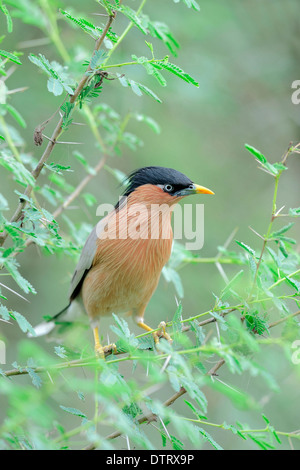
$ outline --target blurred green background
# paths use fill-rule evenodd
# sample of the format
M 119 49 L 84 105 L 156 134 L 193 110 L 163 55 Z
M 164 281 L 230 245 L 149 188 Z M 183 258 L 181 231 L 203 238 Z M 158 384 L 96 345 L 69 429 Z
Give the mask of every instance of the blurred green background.
M 153 19 L 166 22 L 180 45 L 178 57 L 169 59 L 192 75 L 199 83 L 199 89 L 167 74 L 168 87 L 162 88 L 140 67 L 124 70 L 129 76 L 151 88 L 164 101 L 161 105 L 147 96 L 139 97 L 113 81 L 106 82 L 100 99 L 124 115 L 129 111 L 137 111 L 153 117 L 162 128 L 158 136 L 143 124 L 132 121 L 128 129 L 142 139 L 145 145 L 134 152 L 124 146 L 122 157 L 110 159 L 108 164 L 127 173 L 140 166 L 159 165 L 172 167 L 185 173 L 196 182 L 212 189 L 216 195 L 200 199 L 205 205 L 205 242 L 200 254 L 204 257 L 215 256 L 219 247 L 236 228 L 235 238 L 259 249 L 262 241 L 251 232 L 249 225 L 260 233 L 265 233 L 270 216 L 273 192 L 273 178 L 257 169 L 256 163 L 243 146 L 247 143 L 259 149 L 272 162 L 278 161 L 292 140 L 296 144 L 300 139 L 300 105 L 294 105 L 291 100 L 293 81 L 299 79 L 300 46 L 299 39 L 300 21 L 299 0 L 213 0 L 200 0 L 201 12 L 196 12 L 170 0 L 151 0 L 143 10 Z M 33 128 L 51 115 L 61 102 L 61 98 L 47 92 L 46 79 L 27 58 L 29 53 L 43 53 L 50 60 L 62 61 L 52 44 L 26 48 L 26 42 L 44 37 L 40 30 L 15 18 L 13 33 L 5 38 L 1 48 L 8 50 L 23 50 L 22 73 L 14 73 L 7 83 L 10 89 L 26 86 L 29 90 L 12 96 L 11 103 L 22 113 L 28 128 L 19 132 L 27 143 L 26 150 L 39 159 L 42 149 L 33 145 Z M 22 312 L 33 325 L 39 322 L 43 315 L 54 314 L 66 304 L 69 283 L 75 262 L 65 257 L 42 256 L 34 245 L 17 258 L 21 265 L 21 272 L 36 288 L 38 296 L 27 296 L 30 304 L 7 292 L 10 308 Z M 299 409 L 299 378 L 292 373 L 281 353 L 270 356 L 264 350 L 264 364 L 269 366 L 282 388 L 282 394 L 272 394 L 259 379 L 244 375 L 230 378 L 231 385 L 243 388 L 264 404 L 264 414 L 273 416 L 273 426 L 288 431 L 299 428 L 297 413 L 290 412 Z M 183 315 L 187 317 L 208 310 L 214 303 L 213 293 L 217 295 L 224 286 L 224 282 L 214 264 L 187 265 L 180 272 L 184 286 Z M 146 320 L 155 327 L 162 319 L 170 321 L 176 309 L 175 289 L 162 278 L 159 286 L 147 309 Z M 300 200 L 300 159 L 293 155 L 288 162 L 289 171 L 283 174 L 279 191 L 279 206 L 298 207 Z M 212 391 L 208 391 L 210 416 L 208 420 L 217 422 L 241 420 L 257 427 L 257 417 L 248 412 L 235 410 L 229 401 Z M 100 153 L 87 126 L 74 126 L 63 136 L 63 140 L 84 142 L 79 149 L 93 167 L 98 161 Z M 97 199 L 98 203 L 107 202 L 115 203 L 119 194 L 118 184 L 111 174 L 104 170 L 90 184 L 88 189 Z M 64 45 L 69 50 L 85 51 L 88 58 L 94 41 L 78 29 L 73 29 L 62 19 L 59 24 Z M 114 56 L 115 63 L 131 60 L 128 51 L 140 56 L 150 54 L 140 31 L 134 27 Z M 62 145 L 55 148 L 49 161 L 72 167 L 74 172 L 68 174 L 68 181 L 76 187 L 84 175 L 82 168 L 72 157 L 74 146 Z M 84 221 L 93 226 L 97 221 L 95 208 L 87 209 L 83 200 L 79 198 L 67 212 L 74 222 Z M 58 6 L 87 15 L 97 11 L 96 1 L 59 1 Z M 1 168 L 0 180 L 1 190 L 13 208 L 16 204 L 15 184 Z M 8 325 L 4 333 L 8 340 L 8 362 L 15 360 L 15 346 L 23 334 Z M 221 432 L 214 437 L 227 449 L 235 445 L 231 433 Z M 170 51 L 153 39 L 156 57 L 164 57 Z M 119 34 L 129 21 L 119 15 L 113 29 Z M 296 239 L 299 234 L 299 222 L 290 232 Z M 0 34 L 6 34 L 5 22 L 0 18 Z M 226 274 L 230 277 L 237 269 L 224 266 Z M 220 378 L 226 382 L 227 372 L 223 367 Z M 101 17 L 91 16 L 92 21 L 101 23 Z M 137 8 L 139 2 L 131 1 L 132 8 Z M 51 124 L 45 133 L 50 136 Z M 77 115 L 76 120 L 83 122 L 83 118 Z M 109 323 L 105 322 L 104 337 Z M 62 231 L 65 223 L 60 219 Z M 16 288 L 12 281 L 7 285 Z M 131 322 L 132 331 L 137 331 Z

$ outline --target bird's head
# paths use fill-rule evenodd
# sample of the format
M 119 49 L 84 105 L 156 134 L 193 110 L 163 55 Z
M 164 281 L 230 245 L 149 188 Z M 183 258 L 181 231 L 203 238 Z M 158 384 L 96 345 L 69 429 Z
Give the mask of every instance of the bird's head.
M 183 197 L 194 194 L 215 194 L 210 190 L 203 186 L 196 184 L 185 175 L 179 171 L 169 168 L 154 166 L 147 167 L 144 167 L 134 171 L 127 178 L 127 185 L 124 194 L 124 196 L 132 197 L 140 202 L 144 202 L 160 204 L 167 204 L 172 205 L 177 202 Z

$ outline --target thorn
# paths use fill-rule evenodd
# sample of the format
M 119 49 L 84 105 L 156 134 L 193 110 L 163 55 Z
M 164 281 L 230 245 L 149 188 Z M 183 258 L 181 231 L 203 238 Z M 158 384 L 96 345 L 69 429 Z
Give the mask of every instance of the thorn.
M 81 145 L 84 143 L 80 142 L 68 142 L 58 141 L 54 141 L 50 138 L 47 136 L 43 134 L 42 135 L 42 136 L 54 144 L 68 144 Z
M 226 250 L 227 248 L 228 247 L 235 236 L 239 229 L 239 227 L 235 227 L 234 229 L 229 236 L 225 242 L 223 246 Z
M 19 92 L 22 92 L 28 89 L 29 89 L 28 85 L 27 87 L 15 88 L 17 89 L 10 90 L 6 92 L 7 95 L 12 94 Z
M 169 363 L 171 358 L 171 355 L 169 355 L 166 359 L 160 371 L 161 373 L 162 374 L 165 370 Z
M 264 240 L 264 237 L 262 236 L 257 232 L 250 226 L 249 225 L 249 229 L 254 232 L 257 236 L 263 240 Z
M 11 66 L 7 71 L 5 77 L 1 79 L 4 82 L 14 73 L 17 67 L 14 65 L 15 66 Z
M 277 217 L 281 211 L 286 207 L 284 206 L 282 206 L 274 215 L 274 217 Z
M 230 281 L 229 280 L 222 266 L 219 262 L 216 262 L 215 264 L 221 276 L 225 282 L 226 284 Z
M 14 290 L 5 285 L 1 283 L 0 284 L 1 286 L 12 292 L 16 295 L 18 296 L 29 303 L 30 303 L 30 301 Z

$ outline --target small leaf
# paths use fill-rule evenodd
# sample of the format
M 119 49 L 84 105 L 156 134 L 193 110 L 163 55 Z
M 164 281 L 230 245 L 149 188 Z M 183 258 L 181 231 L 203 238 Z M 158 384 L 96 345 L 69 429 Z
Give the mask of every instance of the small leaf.
M 54 349 L 56 355 L 62 358 L 66 358 L 67 356 L 65 348 L 61 346 L 55 346 Z
M 155 61 L 157 62 L 152 62 L 152 65 L 160 69 L 164 69 L 177 76 L 188 83 L 189 83 L 197 87 L 199 87 L 199 83 L 192 77 L 187 73 L 182 70 L 181 68 L 176 65 L 171 63 L 168 61 Z
M 255 257 L 256 255 L 254 250 L 244 243 L 242 242 L 238 242 L 240 241 L 235 240 L 237 244 L 250 254 Z
M 136 114 L 135 117 L 138 121 L 143 122 L 144 122 L 157 134 L 159 134 L 161 131 L 160 127 L 156 121 L 150 117 L 143 114 Z
M 64 88 L 60 81 L 59 80 L 52 77 L 50 77 L 47 82 L 47 85 L 48 91 L 54 94 L 54 96 L 59 96 L 63 93 L 64 89 Z
M 19 326 L 24 333 L 29 332 L 32 336 L 36 336 L 35 330 L 34 329 L 25 317 L 21 314 L 15 311 L 12 311 L 10 315 L 12 318 L 16 320 Z
M 21 115 L 12 105 L 8 104 L 4 104 L 3 106 L 11 115 L 17 122 L 22 128 L 26 128 L 26 123 L 22 116 Z
M 73 95 L 73 90 L 67 81 L 62 72 L 63 68 L 61 65 L 56 62 L 50 64 L 44 55 L 40 54 L 37 56 L 34 54 L 30 54 L 28 57 L 30 61 L 36 65 L 48 75 L 52 78 L 48 87 L 49 91 L 55 92 L 59 92 L 58 84 L 55 82 L 57 81 L 65 91 L 71 95 Z
M 245 148 L 251 153 L 262 163 L 266 163 L 267 161 L 266 157 L 258 150 L 255 148 L 247 144 L 245 144 Z
M 88 419 L 86 415 L 82 412 L 79 410 L 75 408 L 69 407 L 67 407 L 60 405 L 60 408 L 68 413 L 72 414 L 72 415 L 87 419 Z
M 221 297 L 223 298 L 227 292 L 228 293 L 231 289 L 232 287 L 243 274 L 245 272 L 242 270 L 240 270 L 229 282 L 222 291 L 222 293 Z
M 123 76 L 119 75 L 118 78 L 122 86 L 134 88 L 133 91 L 135 91 L 140 96 L 142 93 L 152 97 L 153 98 L 158 102 L 160 103 L 162 102 L 158 96 L 151 90 L 147 87 L 146 86 L 132 80 L 129 80 Z M 139 91 L 136 90 L 138 89 Z
M 289 215 L 293 217 L 299 217 L 300 215 L 300 207 L 296 208 L 290 208 L 289 211 Z
M 273 232 L 270 236 L 270 238 L 275 238 L 279 237 L 283 234 L 287 232 L 294 224 L 294 222 L 291 222 L 277 231 Z
M 43 382 L 42 379 L 39 374 L 37 374 L 33 368 L 27 366 L 26 369 L 31 379 L 33 384 L 36 388 L 40 388 L 41 387 Z
M 0 9 L 4 14 L 6 16 L 7 28 L 8 33 L 12 33 L 13 29 L 13 24 L 11 16 L 6 6 L 6 5 L 1 2 L 0 5 Z
M 143 25 L 140 19 L 134 10 L 129 7 L 130 6 L 121 5 L 113 8 L 123 14 L 140 30 L 143 34 L 147 35 L 148 31 L 147 30 Z
M 22 63 L 16 55 L 4 50 L 0 50 L 0 56 L 1 56 L 8 59 L 9 60 L 19 65 L 23 64 Z

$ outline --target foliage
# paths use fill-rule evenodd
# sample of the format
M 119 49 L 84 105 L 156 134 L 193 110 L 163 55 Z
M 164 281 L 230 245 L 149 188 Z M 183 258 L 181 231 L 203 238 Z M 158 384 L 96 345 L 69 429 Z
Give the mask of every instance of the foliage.
M 294 223 L 274 225 L 282 217 L 299 218 L 300 208 L 277 209 L 277 193 L 282 174 L 287 172 L 288 158 L 299 153 L 299 145 L 291 144 L 279 163 L 272 163 L 256 148 L 246 144 L 246 148 L 269 178 L 274 179 L 274 195 L 270 207 L 270 221 L 265 234 L 257 234 L 260 239 L 255 248 L 240 240 L 231 241 L 232 247 L 220 246 L 216 258 L 202 258 L 175 242 L 172 257 L 163 273 L 167 282 L 173 283 L 179 300 L 184 297 L 183 282 L 179 270 L 185 266 L 203 263 L 228 264 L 236 268 L 230 280 L 221 270 L 225 285 L 215 296 L 215 301 L 209 310 L 192 315 L 184 311 L 180 302 L 167 328 L 173 339 L 172 345 L 162 339 L 157 350 L 150 333 L 134 335 L 124 318 L 113 317 L 111 331 L 116 337 L 117 354 L 108 353 L 105 360 L 96 358 L 87 336 L 88 347 L 82 348 L 82 330 L 68 331 L 63 343 L 48 349 L 27 338 L 19 343 L 19 359 L 12 364 L 13 369 L 1 370 L 0 394 L 6 408 L 6 415 L 0 427 L 0 447 L 10 449 L 118 448 L 123 445 L 122 435 L 137 449 L 165 448 L 177 450 L 206 448 L 221 449 L 215 429 L 232 434 L 246 448 L 279 449 L 287 439 L 299 440 L 300 433 L 273 427 L 271 418 L 264 415 L 256 398 L 239 386 L 224 383 L 216 374 L 221 367 L 227 368 L 231 377 L 250 375 L 261 379 L 267 391 L 279 393 L 280 386 L 269 371 L 267 364 L 256 362 L 265 348 L 280 347 L 291 363 L 292 357 L 291 343 L 299 334 L 300 292 L 299 241 L 287 236 Z M 13 97 L 8 92 L 10 67 L 16 67 L 16 73 L 22 74 L 23 59 L 21 52 L 0 50 L 0 74 L 9 79 L 0 83 L 1 172 L 13 181 L 16 207 L 11 207 L 5 194 L 0 193 L 0 261 L 3 275 L 11 277 L 24 294 L 40 295 L 22 273 L 20 255 L 33 243 L 40 247 L 43 255 L 58 255 L 62 253 L 76 261 L 90 228 L 85 222 L 76 227 L 65 211 L 77 198 L 82 198 L 87 208 L 94 207 L 97 201 L 94 195 L 84 191 L 92 179 L 105 169 L 120 182 L 125 176 L 120 169 L 109 166 L 115 156 L 122 156 L 124 148 L 134 151 L 142 145 L 141 139 L 127 129 L 133 121 L 144 123 L 157 135 L 161 128 L 153 118 L 137 111 L 130 111 L 124 117 L 109 103 L 105 103 L 105 90 L 113 83 L 117 94 L 126 93 L 125 86 L 137 95 L 151 98 L 160 104 L 163 99 L 139 80 L 143 73 L 164 88 L 173 78 L 198 87 L 197 80 L 167 57 L 155 57 L 154 44 L 160 41 L 168 52 L 176 57 L 179 45 L 165 22 L 152 20 L 144 12 L 146 0 L 136 9 L 127 2 L 101 0 L 99 11 L 107 13 L 106 22 L 100 26 L 72 11 L 58 10 L 55 2 L 15 0 L 0 4 L 7 26 L 7 34 L 13 34 L 15 17 L 40 29 L 47 35 L 60 60 L 52 61 L 43 54 L 29 53 L 33 73 L 40 72 L 49 93 L 65 97 L 52 116 L 35 129 L 34 143 L 42 148 L 39 162 L 33 157 L 19 131 L 26 127 L 22 113 L 11 104 Z M 75 117 L 84 118 L 101 153 L 100 161 L 94 167 L 82 149 L 71 152 L 84 174 L 77 188 L 67 180 L 72 167 L 55 163 L 55 152 L 63 134 L 73 126 Z M 209 393 L 224 394 L 237 410 L 253 410 L 259 424 L 255 429 L 240 421 L 215 423 L 210 421 Z M 68 51 L 61 39 L 57 23 L 59 18 L 69 27 L 78 28 L 78 34 L 87 33 L 95 42 L 95 47 L 83 63 L 76 63 L 75 51 Z M 114 63 L 111 59 L 133 27 L 137 29 L 151 54 L 150 58 L 128 53 L 128 62 Z M 0 322 L 11 322 L 24 333 L 35 333 L 25 315 L 10 308 L 1 282 Z M 121 35 L 113 31 L 115 24 L 122 15 L 128 24 Z M 195 0 L 182 0 L 192 14 L 198 14 L 199 6 Z M 48 141 L 44 133 L 46 126 L 56 120 L 56 127 Z M 176 403 L 184 395 L 183 408 L 177 412 Z M 68 229 L 63 231 L 59 220 L 61 216 Z M 280 334 L 273 333 L 278 325 L 284 326 Z M 171 398 L 161 400 L 167 390 Z M 86 403 L 94 405 L 93 413 Z M 21 382 L 21 374 L 29 380 Z

